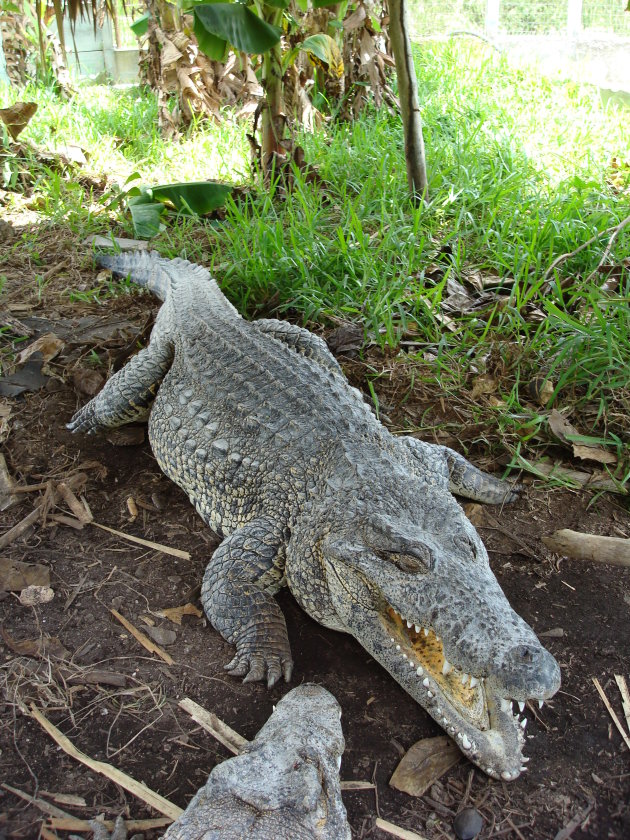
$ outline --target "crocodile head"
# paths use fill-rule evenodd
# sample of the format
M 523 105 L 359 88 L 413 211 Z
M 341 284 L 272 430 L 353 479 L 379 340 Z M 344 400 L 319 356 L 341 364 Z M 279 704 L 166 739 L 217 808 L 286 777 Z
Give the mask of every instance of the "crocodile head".
M 321 605 L 322 597 L 297 597 L 308 612 L 328 626 L 350 632 L 456 741 L 461 750 L 490 776 L 512 781 L 524 770 L 522 750 L 526 720 L 513 713 L 513 704 L 540 703 L 557 692 L 561 675 L 555 659 L 544 649 L 529 626 L 512 610 L 489 565 L 486 549 L 455 498 L 444 488 L 427 485 L 401 474 L 388 481 L 390 493 L 357 492 L 329 510 L 327 533 L 311 543 L 311 576 L 316 567 L 321 568 L 319 594 L 326 594 L 326 611 L 313 609 L 315 599 Z M 422 504 L 409 504 L 409 498 L 423 499 Z

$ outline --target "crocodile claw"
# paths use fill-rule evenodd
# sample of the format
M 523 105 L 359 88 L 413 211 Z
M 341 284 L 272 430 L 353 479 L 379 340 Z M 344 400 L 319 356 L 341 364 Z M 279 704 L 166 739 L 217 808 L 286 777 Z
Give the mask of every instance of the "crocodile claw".
M 293 664 L 290 656 L 269 655 L 265 656 L 260 653 L 252 653 L 240 652 L 224 667 L 230 675 L 236 677 L 244 677 L 243 683 L 267 680 L 267 688 L 272 688 L 282 676 L 287 684 L 291 680 Z

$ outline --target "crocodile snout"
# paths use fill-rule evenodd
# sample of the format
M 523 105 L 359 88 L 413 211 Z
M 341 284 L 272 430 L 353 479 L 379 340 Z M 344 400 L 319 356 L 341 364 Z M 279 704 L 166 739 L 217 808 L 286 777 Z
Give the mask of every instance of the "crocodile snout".
M 553 695 L 558 689 L 560 685 L 560 670 L 558 664 L 552 655 L 535 640 L 530 642 L 518 644 L 508 649 L 496 663 L 493 669 L 495 675 L 507 690 L 506 695 L 523 700 L 530 698 L 544 699 Z

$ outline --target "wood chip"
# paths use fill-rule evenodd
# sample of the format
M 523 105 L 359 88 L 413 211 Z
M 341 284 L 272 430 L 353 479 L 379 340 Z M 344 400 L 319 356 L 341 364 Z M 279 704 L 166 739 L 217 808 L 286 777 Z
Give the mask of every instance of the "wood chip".
M 88 512 L 82 503 L 76 496 L 70 487 L 66 482 L 60 482 L 57 487 L 59 493 L 74 515 L 82 524 L 89 524 L 92 520 L 91 512 Z
M 412 831 L 403 828 L 381 818 L 377 818 L 375 822 L 376 827 L 387 833 L 388 833 L 403 840 L 426 840 L 426 838 Z
M 179 706 L 188 713 L 192 717 L 194 721 L 211 734 L 230 751 L 236 755 L 240 754 L 245 746 L 249 743 L 246 739 L 219 718 L 213 713 L 206 710 L 190 698 L 185 698 L 179 702 Z
M 627 684 L 624 676 L 620 675 L 615 675 L 615 679 L 622 697 L 622 703 L 624 714 L 628 728 L 629 733 L 630 731 L 630 694 L 628 690 Z
M 615 712 L 610 703 L 597 678 L 592 678 L 593 682 L 609 713 L 624 742 L 630 751 L 630 738 L 623 728 Z
M 93 832 L 92 827 L 88 821 L 69 815 L 65 817 L 50 817 L 47 821 L 47 825 L 54 830 L 64 831 Z M 125 823 L 128 833 L 146 831 L 168 827 L 173 820 L 169 818 L 159 818 L 155 819 L 126 820 Z M 115 824 L 113 820 L 104 820 L 103 824 L 108 831 L 113 831 Z
M 138 629 L 126 619 L 115 609 L 109 609 L 114 616 L 133 636 L 145 649 L 151 653 L 155 653 L 166 662 L 170 665 L 174 664 L 174 661 L 170 655 L 150 639 L 148 636 Z
M 455 743 L 445 735 L 418 741 L 408 750 L 396 768 L 389 782 L 390 786 L 414 796 L 421 796 L 448 770 L 461 759 L 461 753 Z
M 91 524 L 114 535 L 126 540 L 164 553 L 182 559 L 190 560 L 191 556 L 189 552 L 173 548 L 162 544 L 147 540 L 131 535 L 125 533 L 93 521 L 92 520 Z
M 373 790 L 376 788 L 375 784 L 369 781 L 361 780 L 348 780 L 340 782 L 340 789 L 343 791 L 350 791 Z
M 70 740 L 47 719 L 32 703 L 30 709 L 30 714 L 65 752 L 73 758 L 122 787 L 130 793 L 140 799 L 155 810 L 175 821 L 182 814 L 183 810 L 142 783 L 138 781 L 109 764 L 92 758 L 75 747 Z
M 562 555 L 589 562 L 595 562 L 626 567 L 630 567 L 630 539 L 602 536 L 578 532 L 567 529 L 561 529 L 548 536 L 542 536 L 542 542 L 553 551 Z

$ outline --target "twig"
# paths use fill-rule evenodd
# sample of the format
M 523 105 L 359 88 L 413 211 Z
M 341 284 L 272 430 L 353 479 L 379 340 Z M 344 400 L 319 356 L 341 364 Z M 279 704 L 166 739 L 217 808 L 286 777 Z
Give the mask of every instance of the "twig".
M 555 259 L 546 271 L 543 277 L 543 283 L 545 283 L 554 269 L 563 262 L 575 256 L 595 242 L 608 234 L 613 234 L 604 253 L 603 261 L 608 255 L 616 237 L 627 224 L 630 223 L 630 217 L 626 217 L 622 222 L 603 231 L 598 233 L 572 251 L 561 255 Z M 589 276 L 588 281 L 597 271 L 602 264 L 600 261 L 600 266 Z
M 77 519 L 83 524 L 87 524 L 92 521 L 92 517 L 91 513 L 88 513 L 83 505 L 72 491 L 72 490 L 66 482 L 60 482 L 57 489 L 59 493 Z
M 2 787 L 47 814 L 51 816 L 55 816 L 61 818 L 68 818 L 72 816 L 69 813 L 58 807 L 40 798 L 32 796 L 6 783 L 2 783 Z
M 31 525 L 35 524 L 43 513 L 44 504 L 38 506 L 19 522 L 3 535 L 0 538 L 0 549 L 4 549 L 10 545 L 24 533 L 26 532 Z
M 630 750 L 630 737 L 625 732 L 615 712 L 607 698 L 597 678 L 593 678 L 593 682 L 609 713 L 625 744 Z
M 197 723 L 213 736 L 229 750 L 236 755 L 240 754 L 244 748 L 249 742 L 215 715 L 205 709 L 189 698 L 185 698 L 179 702 L 179 706 L 187 712 L 193 719 Z
M 625 678 L 624 676 L 618 675 L 614 676 L 622 697 L 622 705 L 628 728 L 629 733 L 630 731 L 630 696 Z
M 136 639 L 145 649 L 151 653 L 155 653 L 166 662 L 170 665 L 174 664 L 174 661 L 170 655 L 126 619 L 115 609 L 109 609 L 112 614 Z
M 52 830 L 68 831 L 91 832 L 92 828 L 88 821 L 68 815 L 67 817 L 50 817 L 46 823 Z M 126 820 L 125 823 L 128 833 L 136 831 L 147 831 L 153 829 L 165 828 L 173 821 L 169 818 L 159 818 L 155 819 Z M 113 830 L 115 824 L 113 820 L 104 820 L 103 824 L 109 831 Z
M 352 791 L 371 790 L 375 789 L 374 783 L 364 780 L 349 780 L 340 782 L 340 789 L 343 791 Z
M 595 800 L 590 800 L 584 810 L 583 810 L 574 815 L 568 823 L 555 835 L 554 840 L 568 840 L 579 826 L 582 824 L 593 808 L 595 804 Z
M 191 556 L 189 552 L 177 549 L 158 543 L 146 540 L 117 530 L 93 521 L 92 525 L 120 537 L 124 539 L 164 553 L 173 556 L 183 559 L 190 560 Z
M 75 747 L 70 740 L 47 719 L 32 703 L 30 709 L 30 714 L 67 754 L 109 779 L 143 801 L 148 805 L 171 819 L 175 820 L 183 813 L 182 809 L 141 783 L 109 764 L 92 758 Z
M 412 831 L 403 828 L 381 818 L 377 818 L 375 822 L 376 827 L 402 840 L 427 840 L 424 837 Z
M 586 279 L 586 283 L 590 282 L 594 276 L 598 273 L 606 261 L 612 249 L 612 247 L 618 235 L 630 222 L 630 216 L 629 216 L 612 229 L 612 234 L 610 238 L 598 265 Z

